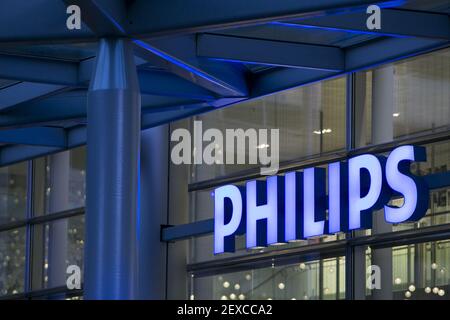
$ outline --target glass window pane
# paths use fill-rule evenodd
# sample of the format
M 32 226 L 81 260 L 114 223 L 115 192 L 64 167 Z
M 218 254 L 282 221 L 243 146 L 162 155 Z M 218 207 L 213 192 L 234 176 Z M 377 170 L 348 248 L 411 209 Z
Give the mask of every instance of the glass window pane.
M 440 299 L 449 300 L 450 278 L 450 240 L 442 240 L 444 241 L 429 242 L 388 248 L 376 249 L 369 247 L 366 251 L 366 264 L 380 265 L 381 277 L 387 277 L 385 283 L 381 282 L 381 289 L 367 289 L 367 299 L 390 299 L 401 300 L 405 299 L 414 300 L 433 300 Z M 383 272 L 388 272 L 388 275 L 383 275 Z
M 66 272 L 68 266 L 73 265 L 78 266 L 82 273 L 83 267 L 84 229 L 84 216 L 80 215 L 66 219 L 57 220 L 50 223 L 35 225 L 33 233 L 34 244 L 33 249 L 32 284 L 33 289 L 52 288 L 52 287 L 65 286 L 68 275 Z
M 85 190 L 85 180 L 86 164 L 85 159 L 86 153 L 85 146 L 34 160 L 34 215 L 40 215 L 63 211 L 71 209 L 83 207 L 85 204 L 86 195 Z
M 450 62 L 450 50 L 444 50 L 395 64 L 395 81 L 396 88 L 394 88 L 395 98 L 394 115 L 396 115 L 394 122 L 394 134 L 396 138 L 404 137 L 415 133 L 439 131 L 440 130 L 449 130 L 450 118 Z
M 8 231 L 0 232 L 0 295 L 9 295 L 24 292 L 25 267 L 25 242 L 26 234 L 25 227 Z
M 279 162 L 308 157 L 330 151 L 341 150 L 345 148 L 346 118 L 345 114 L 346 100 L 346 77 L 341 77 L 281 92 L 265 97 L 237 104 L 230 107 L 221 109 L 204 114 L 191 119 L 191 124 L 187 128 L 193 133 L 193 121 L 202 121 L 202 128 L 203 132 L 211 128 L 219 129 L 225 138 L 226 129 L 279 129 Z M 192 182 L 196 182 L 225 176 L 249 169 L 259 167 L 259 164 L 248 164 L 248 143 L 245 153 L 247 164 L 216 164 L 210 165 L 204 164 L 192 166 L 191 175 Z M 226 158 L 226 150 L 220 150 L 221 154 Z M 271 152 L 269 142 L 268 151 Z M 172 146 L 176 145 L 173 141 Z
M 450 50 L 446 49 L 425 55 L 402 61 L 393 64 L 392 77 L 393 87 L 391 91 L 393 96 L 392 116 L 393 134 L 392 140 L 450 130 L 450 58 Z M 371 136 L 373 100 L 377 98 L 373 96 L 374 80 L 374 70 L 366 71 L 362 81 L 365 81 L 365 86 L 361 88 L 360 96 L 364 96 L 364 114 L 363 118 L 365 130 L 360 131 L 363 136 L 357 138 L 361 146 L 373 143 Z
M 328 242 L 345 239 L 345 234 L 340 233 L 338 234 L 311 238 L 307 240 L 302 240 L 291 242 L 284 244 L 269 245 L 267 247 L 251 249 L 246 249 L 246 244 L 245 235 L 237 236 L 235 238 L 236 251 L 232 253 L 226 253 L 214 255 L 214 250 L 213 248 L 214 244 L 213 235 L 202 236 L 193 238 L 189 240 L 190 251 L 191 255 L 188 262 L 192 263 L 205 262 L 213 260 L 219 260 L 225 258 L 237 257 L 263 253 L 265 252 L 269 252 L 304 246 L 308 246 L 325 242 Z
M 27 174 L 28 162 L 22 162 L 17 164 L 0 168 L 0 224 L 2 224 L 14 221 L 25 219 L 26 215 L 27 184 Z
M 345 298 L 345 271 L 345 257 L 338 257 L 324 260 L 318 260 L 287 265 L 253 269 L 237 272 L 220 274 L 212 276 L 193 278 L 191 290 L 191 299 L 238 300 L 330 300 Z

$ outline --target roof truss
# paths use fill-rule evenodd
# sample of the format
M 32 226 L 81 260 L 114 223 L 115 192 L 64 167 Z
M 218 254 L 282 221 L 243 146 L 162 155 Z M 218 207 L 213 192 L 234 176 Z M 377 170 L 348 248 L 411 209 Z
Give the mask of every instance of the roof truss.
M 81 59 L 68 59 L 17 51 L 10 48 L 40 48 L 44 46 L 64 46 L 68 44 L 96 42 L 100 37 L 111 36 L 128 37 L 133 41 L 142 100 L 142 129 L 284 90 L 431 51 L 448 46 L 450 37 L 449 7 L 447 11 L 433 12 L 405 10 L 398 1 L 377 1 L 382 8 L 382 29 L 369 31 L 365 28 L 366 8 L 374 1 L 354 0 L 321 0 L 309 1 L 287 0 L 231 0 L 227 1 L 179 0 L 156 1 L 134 0 L 70 0 L 52 1 L 48 0 L 21 2 L 6 0 L 0 3 L 0 78 L 18 81 L 0 90 L 0 141 L 9 145 L 0 148 L 0 165 L 68 148 L 85 143 L 86 93 L 92 72 L 95 57 L 91 55 Z M 287 40 L 266 28 L 271 25 L 283 26 L 287 30 L 299 30 L 299 36 L 304 34 L 337 36 L 348 33 L 357 37 L 367 36 L 356 45 L 325 44 L 311 40 L 301 42 L 294 36 Z M 67 30 L 65 23 L 67 16 L 65 9 L 68 4 L 80 5 L 83 24 L 81 30 Z M 66 130 L 63 123 L 72 119 L 81 125 Z M 258 36 L 248 31 L 248 25 L 260 29 Z M 251 65 L 265 66 L 265 71 L 252 71 Z M 233 35 L 225 35 L 227 30 L 233 30 Z

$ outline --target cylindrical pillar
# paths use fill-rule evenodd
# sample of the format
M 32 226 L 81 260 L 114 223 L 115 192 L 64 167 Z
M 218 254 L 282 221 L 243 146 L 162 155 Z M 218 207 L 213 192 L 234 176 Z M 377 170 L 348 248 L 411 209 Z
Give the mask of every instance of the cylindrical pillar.
M 372 91 L 372 144 L 379 144 L 392 141 L 394 134 L 393 120 L 394 100 L 394 65 L 389 65 L 373 70 Z
M 132 299 L 137 297 L 137 224 L 140 145 L 140 93 L 131 45 L 127 39 L 101 39 L 88 95 L 87 164 L 87 199 L 85 257 L 85 279 L 84 286 L 86 299 Z

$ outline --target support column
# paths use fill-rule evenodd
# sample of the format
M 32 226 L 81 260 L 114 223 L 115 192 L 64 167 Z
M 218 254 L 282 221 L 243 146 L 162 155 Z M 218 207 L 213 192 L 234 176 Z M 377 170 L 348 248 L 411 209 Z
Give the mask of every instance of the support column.
M 353 107 L 351 111 L 353 114 L 348 114 L 348 126 L 350 125 L 350 121 L 353 121 L 352 126 L 352 132 L 349 132 L 349 141 L 348 149 L 351 149 L 366 146 L 367 142 L 366 131 L 367 122 L 365 121 L 367 109 L 366 102 L 366 72 L 357 72 L 352 75 L 353 79 L 347 82 L 347 86 L 353 85 L 353 96 L 349 94 L 347 99 L 354 99 L 347 102 L 353 104 L 350 108 Z M 352 277 L 353 282 L 350 282 L 351 286 L 345 288 L 350 292 L 346 292 L 346 296 L 358 300 L 366 300 L 366 246 L 356 246 L 347 256 L 351 259 L 346 262 L 346 274 L 348 277 Z M 362 236 L 365 231 L 356 231 L 352 233 L 354 237 Z
M 88 121 L 87 138 L 87 197 L 85 259 L 85 299 L 132 299 L 137 297 L 137 226 L 140 144 L 140 95 L 136 69 L 134 62 L 132 49 L 127 39 L 101 39 L 88 95 L 87 117 Z
M 172 300 L 182 300 L 188 298 L 188 284 L 187 265 L 190 246 L 189 241 L 177 241 L 172 243 L 168 243 L 167 270 L 167 299 Z M 170 162 L 170 170 L 169 174 L 170 180 L 169 188 L 170 199 L 176 199 L 176 201 L 169 201 L 169 215 L 168 224 L 173 225 L 185 224 L 189 222 L 189 194 L 188 190 L 189 178 L 189 165 L 176 165 Z M 188 128 L 189 119 L 185 119 L 171 124 L 171 129 L 184 128 Z
M 166 293 L 167 248 L 168 244 L 161 242 L 160 233 L 161 225 L 165 225 L 169 224 L 168 218 L 169 176 L 169 167 L 170 163 L 169 154 L 169 125 L 162 125 L 143 131 L 141 135 L 141 174 L 140 176 L 141 198 L 138 239 L 139 243 L 139 299 L 165 299 Z M 175 196 L 175 202 L 180 201 Z
M 394 96 L 394 67 L 391 65 L 373 70 L 372 93 L 372 145 L 393 141 L 393 118 Z M 379 266 L 381 271 L 381 290 L 373 289 L 373 299 L 379 299 L 388 300 L 392 299 L 392 281 L 393 283 L 392 251 L 391 247 L 383 249 L 372 249 L 372 264 Z M 384 216 L 384 210 L 380 210 L 373 213 L 373 223 L 372 234 L 392 232 L 392 226 L 385 221 Z
M 66 285 L 66 277 L 68 237 L 68 219 L 60 219 L 49 224 L 49 237 L 48 260 L 48 287 L 51 288 Z M 69 197 L 70 151 L 67 151 L 54 154 L 50 156 L 50 190 L 49 209 L 50 213 L 65 211 L 68 207 Z

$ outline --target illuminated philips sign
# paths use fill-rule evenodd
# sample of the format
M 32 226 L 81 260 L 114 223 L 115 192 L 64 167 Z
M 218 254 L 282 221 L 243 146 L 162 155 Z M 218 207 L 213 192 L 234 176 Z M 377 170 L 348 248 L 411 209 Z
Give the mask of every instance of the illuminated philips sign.
M 359 229 L 371 228 L 372 211 L 384 208 L 385 220 L 389 223 L 399 223 L 407 221 L 416 221 L 425 215 L 428 207 L 428 188 L 423 178 L 410 174 L 410 164 L 414 161 L 426 161 L 425 148 L 407 145 L 396 148 L 386 157 L 367 154 L 353 157 L 346 162 L 336 162 L 328 165 L 328 195 L 326 195 L 326 170 L 322 168 L 308 168 L 300 172 L 290 172 L 282 176 L 272 176 L 263 181 L 248 181 L 245 187 L 228 185 L 217 188 L 214 192 L 215 211 L 214 224 L 214 253 L 233 252 L 235 248 L 235 235 L 246 233 L 246 248 L 260 247 L 318 236 Z M 393 196 L 403 197 L 402 207 L 395 207 L 387 204 Z

